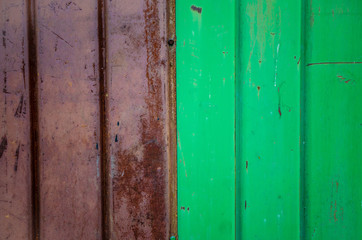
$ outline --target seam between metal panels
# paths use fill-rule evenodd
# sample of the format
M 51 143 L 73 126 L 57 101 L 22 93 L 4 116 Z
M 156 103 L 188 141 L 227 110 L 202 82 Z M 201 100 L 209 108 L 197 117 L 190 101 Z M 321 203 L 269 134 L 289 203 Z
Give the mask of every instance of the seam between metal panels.
M 106 69 L 107 49 L 106 37 L 107 31 L 106 26 L 106 0 L 98 0 L 98 37 L 99 71 L 99 111 L 100 120 L 100 144 L 101 174 L 101 208 L 102 218 L 101 222 L 102 234 L 102 239 L 106 240 L 110 239 L 110 225 L 109 182 L 109 158 L 108 129 L 108 94 L 107 73 Z
M 169 232 L 169 236 L 178 239 L 177 205 L 177 133 L 176 102 L 176 31 L 176 13 L 175 0 L 167 1 L 167 27 L 168 49 L 168 85 L 167 87 L 168 91 L 167 95 L 168 101 L 167 119 L 168 123 L 168 137 L 169 141 L 168 150 L 168 163 L 169 171 L 168 169 L 169 193 L 169 211 L 170 217 Z
M 37 35 L 36 12 L 36 4 L 35 0 L 27 0 L 27 36 L 28 40 L 29 80 L 29 94 L 30 116 L 30 124 L 31 160 L 31 207 L 32 221 L 31 225 L 32 231 L 32 240 L 40 240 L 40 203 L 39 180 L 39 115 L 38 96 L 39 98 L 38 89 L 38 66 L 37 43 Z
M 305 238 L 305 187 L 305 163 L 306 165 L 305 158 L 305 111 L 305 79 L 306 57 L 305 52 L 306 54 L 306 36 L 305 38 L 306 32 L 306 0 L 301 0 L 301 20 L 300 22 L 301 26 L 300 31 L 301 31 L 300 36 L 301 37 L 300 42 L 300 55 L 301 60 L 300 67 L 301 67 L 300 72 L 300 212 L 299 210 L 300 218 L 300 240 L 304 240 Z

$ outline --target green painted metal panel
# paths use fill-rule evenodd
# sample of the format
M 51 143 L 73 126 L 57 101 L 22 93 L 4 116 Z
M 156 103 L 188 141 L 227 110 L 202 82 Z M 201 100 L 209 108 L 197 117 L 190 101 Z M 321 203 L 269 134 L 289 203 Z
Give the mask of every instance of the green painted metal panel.
M 234 136 L 235 130 L 235 76 L 234 72 L 235 38 L 235 1 L 182 0 L 176 1 L 177 65 L 177 85 L 178 177 L 178 212 L 179 240 L 206 239 L 234 239 L 235 229 L 235 166 Z
M 300 149 L 299 145 L 300 131 L 300 78 L 301 2 L 280 0 L 269 1 L 251 0 L 239 1 L 238 9 L 237 46 L 237 87 L 236 91 L 237 99 L 237 167 L 240 173 L 238 180 L 237 207 L 239 211 L 237 219 L 237 239 L 255 240 L 260 239 L 298 239 L 300 234 L 300 216 L 299 212 L 300 202 L 299 190 L 300 182 Z
M 362 100 L 362 48 L 359 42 L 362 37 L 362 2 L 358 0 L 300 0 L 294 1 L 272 0 L 242 0 L 221 2 L 193 1 L 176 1 L 177 61 L 177 118 L 178 140 L 178 211 L 179 239 L 256 239 L 316 239 L 321 240 L 362 239 L 362 158 Z
M 306 2 L 305 33 L 304 43 L 306 47 L 305 54 L 304 114 L 303 121 L 304 125 L 305 159 L 305 231 L 306 239 L 329 240 L 352 239 L 362 239 L 362 149 L 361 145 L 362 141 L 362 48 L 360 42 L 362 38 L 362 2 L 358 0 L 315 0 Z

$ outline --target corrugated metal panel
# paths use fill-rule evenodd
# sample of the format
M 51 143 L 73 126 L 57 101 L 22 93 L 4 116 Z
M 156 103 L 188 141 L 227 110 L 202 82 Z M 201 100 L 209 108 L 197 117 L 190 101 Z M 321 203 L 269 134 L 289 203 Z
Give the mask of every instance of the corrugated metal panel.
M 358 41 L 362 36 L 362 4 L 357 0 L 302 0 L 291 2 L 279 0 L 252 0 L 212 2 L 201 0 L 188 0 L 176 2 L 161 0 L 100 0 L 96 1 L 30 0 L 5 0 L 1 3 L 0 85 L 1 121 L 0 142 L 0 239 L 192 239 L 362 239 L 361 174 L 361 105 L 362 49 Z M 177 87 L 175 80 L 175 43 L 177 43 Z M 177 14 L 177 40 L 175 34 L 175 10 Z M 178 124 L 176 133 L 176 110 Z
M 175 48 L 167 43 L 168 18 L 166 0 L 75 1 L 49 0 L 27 1 L 7 1 L 1 1 L 1 21 L 2 35 L 1 58 L 1 111 L 2 115 L 0 153 L 1 163 L 0 192 L 0 239 L 167 239 L 175 224 L 171 226 L 169 192 L 175 189 L 169 185 L 168 159 L 169 133 L 168 108 L 170 92 L 168 50 Z
M 214 2 L 199 0 L 177 1 L 177 72 L 178 144 L 179 236 L 183 239 L 362 239 L 360 226 L 362 221 L 361 194 L 360 184 L 362 171 L 360 145 L 362 137 L 361 118 L 361 64 L 362 49 L 358 41 L 362 33 L 362 4 L 359 0 L 339 1 L 320 0 L 308 1 L 251 0 Z M 217 98 L 227 84 L 234 84 L 222 79 L 223 74 L 233 73 L 233 59 L 225 65 L 228 55 L 223 56 L 233 44 L 227 37 L 235 35 L 235 94 L 224 94 L 223 98 Z M 235 236 L 226 233 L 224 226 L 230 221 L 235 218 Z M 236 129 L 228 120 L 234 114 L 225 110 L 233 106 L 233 95 L 236 101 L 235 118 Z M 235 169 L 229 163 L 229 156 L 233 156 L 233 150 L 223 144 L 232 144 L 235 136 Z M 230 181 L 218 186 L 217 181 L 233 176 L 229 170 L 235 170 L 235 184 Z M 234 206 L 229 201 L 235 189 L 235 216 L 229 212 Z M 235 19 L 236 28 L 229 27 Z M 224 154 L 217 155 L 221 148 Z M 224 112 L 219 116 L 221 108 Z

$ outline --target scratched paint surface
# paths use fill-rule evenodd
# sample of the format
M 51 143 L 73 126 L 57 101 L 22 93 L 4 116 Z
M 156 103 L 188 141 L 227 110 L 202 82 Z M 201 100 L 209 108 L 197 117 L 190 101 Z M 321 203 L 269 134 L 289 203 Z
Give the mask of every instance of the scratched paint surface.
M 234 239 L 235 225 L 235 207 L 234 128 L 234 104 L 235 100 L 234 87 L 234 65 L 235 1 L 218 1 L 188 0 L 186 1 L 176 1 L 177 65 L 177 124 L 178 193 L 178 232 L 180 240 L 197 239 Z
M 0 239 L 27 239 L 31 234 L 31 230 L 27 227 L 31 224 L 30 211 L 30 192 L 31 188 L 30 179 L 30 149 L 29 126 L 29 111 L 27 71 L 26 32 L 24 31 L 26 24 L 24 12 L 26 12 L 24 1 L 20 0 L 14 1 L 7 0 L 1 1 L 0 6 L 1 15 L 0 20 L 0 32 L 1 36 L 0 51 Z
M 237 178 L 237 239 L 299 239 L 299 210 L 300 158 L 299 141 L 300 133 L 299 129 L 300 121 L 300 26 L 301 16 L 300 1 L 290 2 L 281 0 L 269 1 L 243 0 L 238 6 L 237 65 L 237 88 L 236 92 L 237 100 L 237 152 L 236 165 L 240 174 Z
M 362 239 L 362 164 L 361 160 L 362 152 L 362 103 L 361 99 L 362 87 L 362 48 L 359 41 L 362 37 L 362 5 L 360 0 L 339 1 L 335 0 L 315 0 L 307 2 L 305 25 L 306 30 L 304 43 L 306 47 L 305 60 L 305 82 L 304 91 L 305 107 L 304 111 L 305 137 L 305 189 L 306 195 L 305 204 L 305 239 L 329 239 L 333 240 L 342 239 Z

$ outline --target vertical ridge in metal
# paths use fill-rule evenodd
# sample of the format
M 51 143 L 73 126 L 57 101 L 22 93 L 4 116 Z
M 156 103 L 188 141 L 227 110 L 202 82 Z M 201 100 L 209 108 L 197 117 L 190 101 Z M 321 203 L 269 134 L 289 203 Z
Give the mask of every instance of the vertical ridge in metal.
M 35 0 L 27 0 L 27 29 L 28 47 L 29 69 L 28 67 L 29 75 L 29 91 L 30 113 L 30 123 L 31 157 L 31 202 L 32 210 L 31 208 L 32 220 L 32 239 L 36 240 L 40 239 L 40 214 L 39 172 L 39 129 L 38 88 L 38 66 L 37 43 L 36 7 Z

